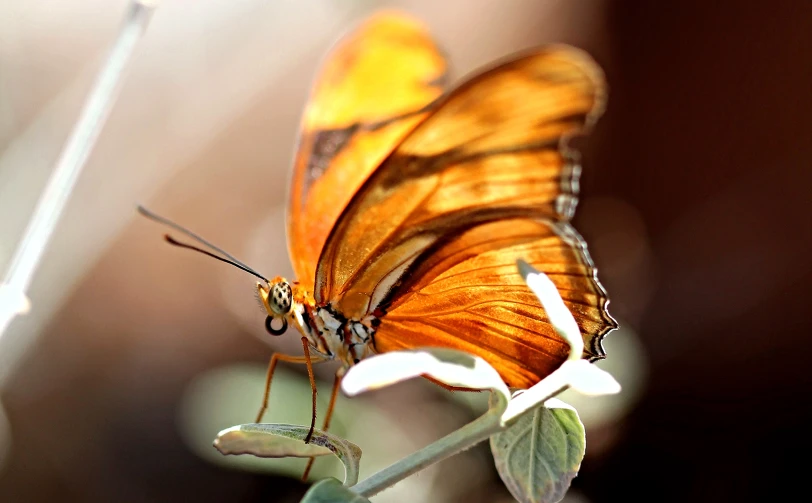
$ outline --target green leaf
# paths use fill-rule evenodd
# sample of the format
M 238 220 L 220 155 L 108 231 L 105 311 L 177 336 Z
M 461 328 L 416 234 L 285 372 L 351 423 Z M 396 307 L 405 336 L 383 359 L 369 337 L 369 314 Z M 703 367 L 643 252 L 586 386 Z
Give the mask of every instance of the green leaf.
M 532 414 L 525 414 L 509 428 L 492 436 L 490 442 L 497 470 L 513 497 L 523 503 L 555 503 L 563 498 L 572 480 L 576 476 L 585 453 L 585 431 L 575 409 L 556 399 L 550 399 L 542 406 L 534 410 Z
M 300 503 L 370 503 L 369 500 L 347 488 L 334 478 L 326 478 L 316 483 L 309 489 Z
M 220 432 L 214 442 L 214 446 L 223 454 L 249 454 L 260 457 L 276 458 L 285 457 L 303 457 L 322 456 L 332 453 L 341 461 L 345 469 L 345 484 L 349 486 L 356 484 L 358 480 L 361 449 L 356 445 L 340 437 L 316 429 L 309 445 L 303 442 L 309 431 L 309 427 L 297 425 L 262 423 L 238 425 Z

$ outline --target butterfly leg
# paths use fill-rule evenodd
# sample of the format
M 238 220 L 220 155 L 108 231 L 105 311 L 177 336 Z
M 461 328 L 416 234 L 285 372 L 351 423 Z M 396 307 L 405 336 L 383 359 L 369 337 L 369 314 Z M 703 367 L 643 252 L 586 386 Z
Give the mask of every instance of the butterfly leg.
M 260 423 L 266 410 L 267 410 L 271 384 L 273 375 L 278 362 L 282 361 L 291 363 L 302 364 L 306 363 L 305 357 L 287 355 L 279 353 L 274 353 L 271 358 L 267 369 L 266 380 L 262 404 L 256 418 L 255 422 Z
M 304 441 L 305 444 L 310 443 L 314 432 L 315 426 L 317 403 L 317 391 L 310 352 L 310 345 L 307 337 L 302 337 L 301 339 L 305 356 L 305 362 L 307 365 L 308 374 L 312 392 L 312 408 L 311 423 L 309 431 Z
M 480 392 L 484 390 L 480 389 L 477 389 L 462 387 L 453 386 L 446 384 L 427 375 L 423 375 L 422 377 L 441 387 L 445 388 L 446 390 L 454 392 L 454 391 L 471 392 Z
M 326 432 L 329 428 L 340 384 L 346 369 L 342 367 L 337 370 L 332 389 L 329 403 L 325 417 L 323 422 L 322 431 Z M 308 463 L 302 476 L 302 481 L 306 481 L 315 460 L 315 457 L 310 457 Z

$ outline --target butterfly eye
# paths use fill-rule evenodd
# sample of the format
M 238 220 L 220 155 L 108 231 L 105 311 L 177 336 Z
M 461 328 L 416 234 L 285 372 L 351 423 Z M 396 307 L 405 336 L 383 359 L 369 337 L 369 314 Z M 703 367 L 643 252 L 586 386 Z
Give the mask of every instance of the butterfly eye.
M 292 290 L 289 284 L 285 281 L 282 281 L 273 285 L 269 296 L 269 305 L 274 313 L 281 315 L 285 315 L 288 314 L 291 308 L 292 300 Z
M 273 323 L 277 318 L 270 316 L 266 316 L 265 327 L 269 334 L 276 336 L 282 335 L 286 330 L 288 326 L 287 320 L 284 318 L 280 318 L 282 324 L 280 328 L 274 328 Z

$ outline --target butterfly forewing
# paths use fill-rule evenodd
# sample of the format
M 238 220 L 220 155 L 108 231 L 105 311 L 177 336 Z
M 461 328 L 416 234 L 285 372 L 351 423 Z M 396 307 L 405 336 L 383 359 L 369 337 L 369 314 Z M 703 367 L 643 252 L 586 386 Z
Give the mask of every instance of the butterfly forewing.
M 571 48 L 555 47 L 510 62 L 475 77 L 440 101 L 430 116 L 407 137 L 360 188 L 337 222 L 324 247 L 317 270 L 315 294 L 317 301 L 338 301 L 352 290 L 367 291 L 396 265 L 404 265 L 401 259 L 414 258 L 443 236 L 460 232 L 468 226 L 511 216 L 529 215 L 554 220 L 568 220 L 576 186 L 572 178 L 575 171 L 561 148 L 563 139 L 582 130 L 603 104 L 603 86 L 598 68 L 582 52 Z
M 445 62 L 424 26 L 406 17 L 392 13 L 382 13 L 371 18 L 337 46 L 323 68 L 305 112 L 289 201 L 288 238 L 291 258 L 300 283 L 306 286 L 312 286 L 317 260 L 329 233 L 344 207 L 363 182 L 415 125 L 426 117 L 425 109 L 443 92 L 442 83 L 446 68 Z
M 556 46 L 526 55 L 478 75 L 436 102 L 427 118 L 418 124 L 360 187 L 328 237 L 318 263 L 314 293 L 317 303 L 329 303 L 348 318 L 360 319 L 370 312 L 382 318 L 374 344 L 378 351 L 427 345 L 458 347 L 487 358 L 511 385 L 525 386 L 536 382 L 566 359 L 567 347 L 547 322 L 543 309 L 516 272 L 515 260 L 521 257 L 552 276 L 580 325 L 590 356 L 601 356 L 600 337 L 616 325 L 605 311 L 606 297 L 596 278 L 584 246 L 568 223 L 576 201 L 578 171 L 564 142 L 572 135 L 582 132 L 602 112 L 605 90 L 601 71 L 587 55 L 572 47 Z M 439 311 L 430 316 L 434 306 L 456 306 L 454 312 Z

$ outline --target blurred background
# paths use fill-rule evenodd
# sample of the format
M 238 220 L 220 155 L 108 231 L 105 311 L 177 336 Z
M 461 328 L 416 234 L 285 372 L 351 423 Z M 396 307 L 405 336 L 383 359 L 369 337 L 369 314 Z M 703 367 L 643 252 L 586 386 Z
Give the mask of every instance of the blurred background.
M 135 215 L 138 202 L 199 232 L 265 274 L 290 276 L 283 213 L 299 118 L 320 62 L 340 35 L 376 9 L 394 5 L 424 20 L 447 53 L 454 78 L 515 51 L 549 42 L 567 42 L 587 49 L 605 69 L 610 87 L 609 110 L 585 142 L 582 196 L 574 224 L 585 236 L 622 328 L 605 339 L 609 358 L 600 364 L 615 373 L 625 389 L 618 397 L 587 401 L 571 396 L 587 425 L 587 457 L 566 501 L 596 503 L 646 497 L 658 501 L 761 501 L 791 494 L 806 470 L 790 458 L 809 452 L 810 392 L 808 314 L 812 268 L 812 4 L 808 1 L 651 2 L 642 0 L 370 1 L 167 0 L 158 8 L 139 48 L 118 101 L 70 201 L 29 292 L 33 308 L 0 338 L 0 501 L 297 501 L 308 487 L 297 480 L 303 462 L 221 457 L 210 445 L 218 430 L 252 420 L 261 397 L 265 366 L 272 351 L 297 352 L 297 337 L 267 337 L 250 276 L 201 256 L 171 248 L 161 241 L 163 229 Z M 3 0 L 0 11 L 0 267 L 5 268 L 127 7 L 126 0 Z M 475 418 L 483 397 L 449 393 L 427 382 L 412 382 L 356 399 L 339 398 L 334 430 L 364 448 L 362 478 Z M 485 443 L 405 481 L 373 499 L 380 502 L 512 502 L 495 471 Z M 302 368 L 281 369 L 266 420 L 305 423 L 309 417 L 309 388 Z M 340 464 L 318 460 L 314 476 L 341 476 Z M 323 400 L 327 396 L 333 367 L 318 369 Z

